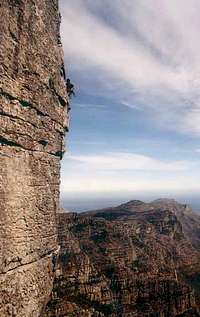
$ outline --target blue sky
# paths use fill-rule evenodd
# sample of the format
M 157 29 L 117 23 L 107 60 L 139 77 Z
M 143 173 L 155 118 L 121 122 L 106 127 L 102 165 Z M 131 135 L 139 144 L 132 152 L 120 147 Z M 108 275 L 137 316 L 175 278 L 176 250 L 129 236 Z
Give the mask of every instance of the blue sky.
M 148 193 L 159 196 L 175 196 L 179 194 L 198 193 L 200 185 L 200 146 L 199 142 L 200 128 L 200 46 L 199 38 L 200 22 L 200 2 L 196 0 L 114 0 L 60 0 L 60 7 L 62 18 L 62 35 L 67 73 L 75 85 L 76 95 L 72 102 L 70 130 L 66 140 L 67 152 L 62 163 L 62 172 L 61 191 L 62 197 L 81 197 L 85 198 L 109 196 L 123 197 L 128 193 L 136 197 L 142 193 Z

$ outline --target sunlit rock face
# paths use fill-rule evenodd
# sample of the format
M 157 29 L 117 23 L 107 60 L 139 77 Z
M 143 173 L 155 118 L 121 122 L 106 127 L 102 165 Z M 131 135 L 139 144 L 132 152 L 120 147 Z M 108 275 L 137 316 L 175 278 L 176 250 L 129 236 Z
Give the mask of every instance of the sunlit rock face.
M 68 123 L 66 111 L 67 101 L 63 69 L 63 56 L 59 33 L 60 19 L 57 0 L 1 0 L 0 7 L 0 130 L 0 269 L 0 316 L 39 316 L 48 299 L 53 283 L 55 258 L 58 250 L 56 219 L 56 212 L 58 207 L 60 174 L 60 160 L 64 151 L 64 136 Z
M 197 233 L 200 222 L 200 217 L 194 214 L 187 206 L 178 204 L 174 201 L 159 200 L 149 204 L 138 201 L 133 201 L 114 208 L 110 208 L 82 214 L 59 214 L 58 218 L 59 226 L 59 240 L 61 248 L 52 297 L 48 305 L 44 316 L 80 316 L 89 317 L 110 316 L 115 317 L 119 316 L 126 317 L 130 316 L 143 317 L 159 317 L 198 316 L 200 292 L 199 281 L 200 271 L 199 258 L 200 254 L 197 246 L 197 239 L 189 238 L 192 229 Z

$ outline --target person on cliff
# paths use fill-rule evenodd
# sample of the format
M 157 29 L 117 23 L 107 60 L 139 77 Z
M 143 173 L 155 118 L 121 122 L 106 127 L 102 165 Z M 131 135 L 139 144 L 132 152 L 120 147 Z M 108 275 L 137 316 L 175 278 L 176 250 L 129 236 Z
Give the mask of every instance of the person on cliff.
M 74 90 L 74 86 L 71 82 L 69 78 L 67 78 L 66 83 L 67 93 L 70 99 L 73 97 L 71 96 L 75 96 Z
M 73 96 L 75 96 L 74 90 L 74 86 L 71 82 L 69 78 L 67 78 L 66 83 L 67 94 L 68 94 L 70 100 L 72 97 Z M 68 104 L 68 113 L 71 109 L 71 107 L 69 101 Z

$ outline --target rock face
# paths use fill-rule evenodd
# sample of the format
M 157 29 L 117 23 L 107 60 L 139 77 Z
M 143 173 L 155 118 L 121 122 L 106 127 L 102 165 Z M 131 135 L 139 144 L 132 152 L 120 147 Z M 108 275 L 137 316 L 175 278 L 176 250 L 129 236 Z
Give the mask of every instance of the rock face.
M 110 208 L 83 214 L 59 214 L 59 238 L 61 249 L 51 301 L 48 304 L 44 316 L 53 317 L 70 316 L 97 317 L 110 316 L 115 317 L 119 316 L 124 317 L 132 316 L 139 317 L 170 317 L 199 316 L 199 302 L 200 294 L 199 277 L 200 270 L 199 259 L 200 255 L 199 250 L 196 246 L 198 240 L 189 237 L 189 232 L 192 228 L 192 218 L 194 227 L 196 231 L 200 221 L 200 217 L 194 214 L 187 206 L 178 204 L 174 201 L 160 200 L 148 204 L 138 201 L 133 201 L 114 208 Z
M 0 316 L 27 316 L 40 316 L 51 292 L 53 282 L 55 258 L 58 250 L 56 219 L 56 211 L 58 207 L 60 175 L 60 160 L 64 151 L 64 135 L 68 125 L 67 112 L 67 98 L 64 79 L 63 62 L 63 55 L 59 32 L 60 19 L 57 0 L 0 0 L 0 7 L 0 39 L 0 196 Z

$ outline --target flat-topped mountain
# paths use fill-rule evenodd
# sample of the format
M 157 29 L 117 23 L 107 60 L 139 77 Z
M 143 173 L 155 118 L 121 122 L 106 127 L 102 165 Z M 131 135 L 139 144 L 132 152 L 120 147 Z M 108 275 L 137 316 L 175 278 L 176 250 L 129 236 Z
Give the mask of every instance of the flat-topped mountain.
M 179 204 L 173 200 L 160 199 L 150 203 L 134 200 L 116 207 L 102 209 L 79 214 L 71 213 L 58 215 L 59 229 L 59 241 L 61 249 L 56 271 L 57 277 L 55 281 L 52 297 L 47 307 L 46 316 L 82 316 L 86 317 L 111 316 L 119 316 L 126 317 L 130 316 L 143 317 L 147 316 L 156 317 L 200 316 L 199 312 L 200 286 L 200 244 L 199 240 L 200 234 L 200 217 L 193 212 L 187 205 Z

